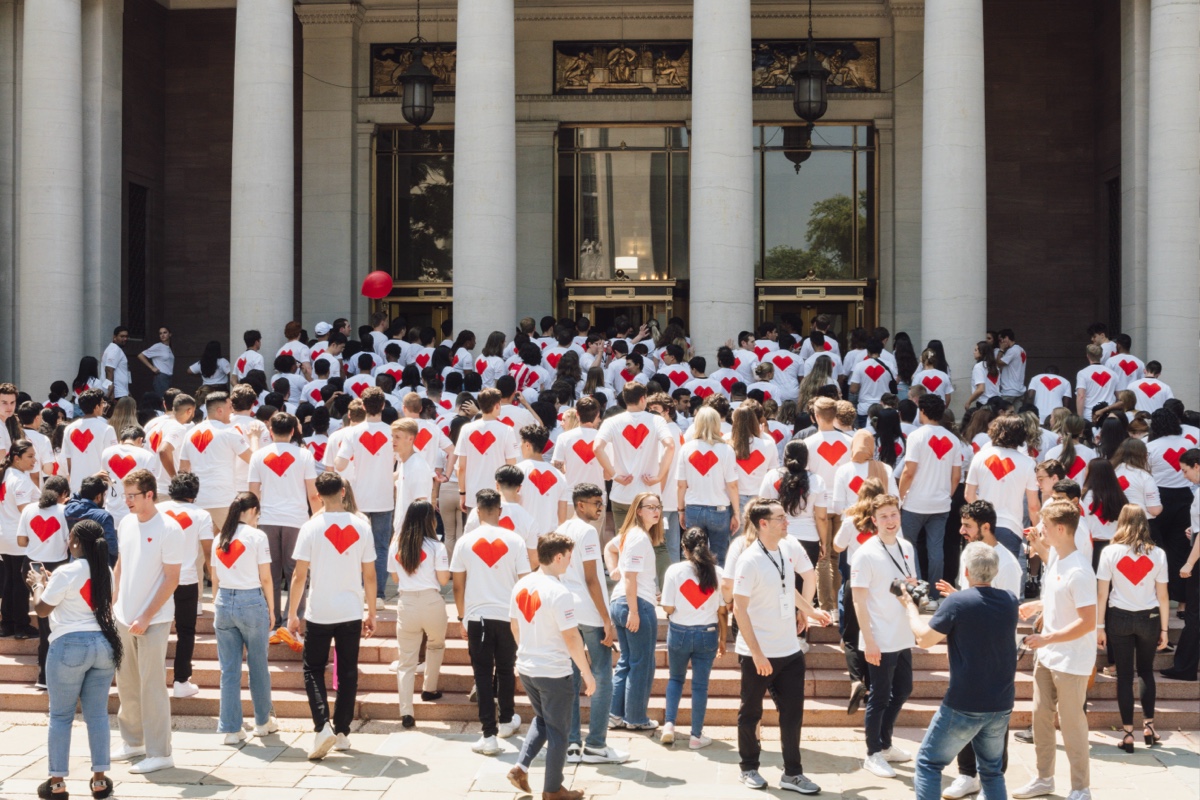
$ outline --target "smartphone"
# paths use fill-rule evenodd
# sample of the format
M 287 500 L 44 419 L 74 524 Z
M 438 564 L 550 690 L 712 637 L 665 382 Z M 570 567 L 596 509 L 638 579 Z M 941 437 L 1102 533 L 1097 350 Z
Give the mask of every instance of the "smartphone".
M 31 561 L 29 565 L 31 570 L 37 571 L 41 573 L 45 573 L 46 571 L 43 563 L 38 561 Z

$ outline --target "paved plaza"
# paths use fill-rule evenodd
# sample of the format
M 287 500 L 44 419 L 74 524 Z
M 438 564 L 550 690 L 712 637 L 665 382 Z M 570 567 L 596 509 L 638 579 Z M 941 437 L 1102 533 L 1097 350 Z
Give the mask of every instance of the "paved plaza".
M 222 746 L 212 718 L 176 717 L 174 740 L 176 768 L 145 776 L 128 774 L 128 764 L 116 764 L 111 772 L 118 798 L 216 798 L 231 800 L 405 800 L 423 798 L 479 798 L 501 800 L 518 797 L 504 776 L 514 763 L 525 726 L 517 736 L 504 742 L 505 752 L 495 759 L 473 754 L 469 748 L 480 732 L 477 723 L 429 723 L 405 732 L 397 722 L 356 721 L 349 753 L 333 753 L 322 762 L 310 762 L 304 757 L 312 733 L 298 720 L 281 720 L 283 730 L 260 741 L 254 739 L 240 748 Z M 646 735 L 610 735 L 610 743 L 632 754 L 626 765 L 567 766 L 567 786 L 593 797 L 621 796 L 622 800 L 650 798 L 720 800 L 762 796 L 737 783 L 736 731 L 730 727 L 707 730 L 718 741 L 698 754 L 678 744 L 668 749 Z M 1149 798 L 1156 800 L 1193 800 L 1200 795 L 1200 732 L 1162 731 L 1163 746 L 1150 750 L 1140 746 L 1132 757 L 1117 750 L 1115 733 L 1093 731 L 1091 763 L 1094 800 Z M 847 729 L 806 729 L 802 745 L 806 774 L 822 787 L 824 796 L 860 800 L 912 797 L 912 763 L 898 765 L 899 780 L 882 780 L 860 769 L 864 749 L 861 730 Z M 36 797 L 36 787 L 46 776 L 46 718 L 32 713 L 4 713 L 0 720 L 0 799 Z M 86 735 L 81 722 L 75 723 L 69 789 L 77 797 L 87 797 Z M 1008 776 L 1010 790 L 1033 774 L 1033 746 L 1011 742 Z M 762 771 L 776 796 L 785 794 L 776 787 L 781 773 L 777 730 L 767 728 Z M 897 744 L 915 753 L 922 730 L 897 729 Z M 1061 798 L 1069 784 L 1065 755 L 1060 752 L 1056 780 Z M 530 783 L 539 792 L 543 775 L 536 761 Z

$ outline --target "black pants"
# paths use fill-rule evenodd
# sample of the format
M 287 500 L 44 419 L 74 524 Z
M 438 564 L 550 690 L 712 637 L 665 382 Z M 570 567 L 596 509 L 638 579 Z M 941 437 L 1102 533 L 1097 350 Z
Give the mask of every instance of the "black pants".
M 29 605 L 30 591 L 25 581 L 28 561 L 23 555 L 4 555 L 0 561 L 0 625 L 6 631 L 12 633 L 32 627 L 29 618 Z
M 1193 500 L 1193 494 L 1189 488 L 1159 488 L 1163 510 L 1156 518 L 1150 521 L 1152 536 L 1155 543 L 1164 549 L 1168 562 L 1168 593 L 1171 600 L 1178 602 L 1185 602 L 1185 590 L 1184 581 L 1179 575 L 1179 570 L 1186 561 L 1190 550 L 1190 545 L 1185 532 L 1190 525 L 1190 506 Z
M 361 619 L 332 624 L 308 622 L 304 641 L 303 658 L 305 686 L 315 731 L 320 731 L 330 720 L 325 675 L 331 643 L 336 653 L 338 685 L 336 703 L 332 718 L 334 733 L 349 734 L 354 715 L 357 693 L 359 652 L 362 629 Z
M 476 686 L 479 717 L 485 737 L 495 736 L 498 732 L 496 708 L 498 702 L 500 720 L 507 722 L 514 716 L 516 644 L 509 621 L 484 619 L 467 621 L 469 652 Z
M 199 583 L 194 584 L 179 585 L 174 592 L 175 613 L 175 627 L 177 639 L 173 667 L 173 681 L 180 683 L 189 681 L 193 672 L 193 657 L 195 642 L 197 611 L 199 599 Z
M 773 672 L 768 676 L 759 675 L 750 656 L 738 656 L 741 670 L 740 703 L 738 718 L 738 745 L 741 771 L 757 770 L 760 765 L 761 744 L 756 735 L 757 727 L 762 717 L 764 694 L 769 691 L 778 711 L 782 753 L 785 776 L 795 776 L 803 773 L 800 749 L 800 742 L 803 720 L 806 665 L 803 652 L 798 652 L 790 656 L 769 659 Z
M 1194 680 L 1200 667 L 1200 567 L 1192 571 L 1190 579 L 1184 580 L 1186 604 L 1184 615 L 1184 628 L 1177 642 L 1172 671 L 1178 675 Z
M 911 650 L 906 649 L 901 651 L 882 653 L 879 666 L 868 665 L 870 684 L 864 719 L 868 756 L 891 748 L 893 728 L 904 703 L 912 693 L 913 683 Z
M 847 670 L 852 681 L 860 682 L 869 689 L 870 681 L 868 666 L 863 652 L 858 649 L 858 639 L 860 631 L 857 614 L 852 598 L 852 589 L 846 579 L 841 586 L 842 600 L 840 607 L 840 617 L 841 637 Z
M 970 777 L 978 777 L 977 765 L 972 743 L 968 742 L 958 755 L 957 759 L 958 773 L 963 776 Z M 1001 768 L 1001 773 L 1006 772 L 1008 764 L 1008 737 L 1006 732 L 1004 739 Z
M 51 630 L 48 617 L 38 617 L 39 644 L 38 649 L 38 683 L 46 686 L 46 679 L 45 668 L 49 645 L 49 637 Z M 42 562 L 45 569 L 48 573 L 52 573 L 58 567 L 69 562 L 62 561 L 60 562 Z M 33 562 L 27 562 L 27 573 L 28 571 L 28 564 Z
M 1117 696 L 1119 710 L 1124 725 L 1133 725 L 1134 691 L 1134 680 L 1135 670 L 1142 683 L 1141 703 L 1144 719 L 1153 719 L 1155 715 L 1156 690 L 1154 664 L 1157 645 L 1162 625 L 1161 615 L 1158 608 L 1133 612 L 1109 606 L 1106 616 L 1106 633 L 1113 652 L 1116 666 Z

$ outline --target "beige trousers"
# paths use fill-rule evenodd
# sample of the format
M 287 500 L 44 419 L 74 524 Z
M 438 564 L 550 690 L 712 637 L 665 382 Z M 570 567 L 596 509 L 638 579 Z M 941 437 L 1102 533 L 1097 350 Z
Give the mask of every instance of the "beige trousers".
M 459 507 L 458 482 L 448 481 L 439 485 L 439 506 L 444 529 L 444 544 L 447 550 L 448 557 L 452 557 L 454 548 L 458 540 L 463 534 L 463 520 Z
M 438 590 L 428 589 L 414 592 L 400 592 L 397 601 L 397 642 L 399 654 L 398 684 L 400 713 L 401 717 L 414 715 L 413 701 L 416 669 L 418 664 L 423 634 L 427 637 L 425 659 L 424 691 L 437 691 L 444 652 L 448 620 L 445 600 Z
M 1039 663 L 1034 668 L 1034 694 L 1033 731 L 1038 774 L 1039 778 L 1053 778 L 1055 770 L 1056 745 L 1055 718 L 1056 710 L 1070 768 L 1072 791 L 1090 788 L 1089 745 L 1087 720 L 1084 708 L 1089 676 L 1069 674 L 1048 669 Z
M 148 757 L 167 757 L 172 754 L 171 739 L 171 710 L 166 681 L 165 661 L 171 622 L 152 624 L 144 635 L 133 636 L 127 627 L 117 621 L 116 625 L 123 649 L 123 655 L 120 667 L 116 673 L 116 684 L 120 701 L 118 716 L 119 733 L 128 747 L 145 747 Z

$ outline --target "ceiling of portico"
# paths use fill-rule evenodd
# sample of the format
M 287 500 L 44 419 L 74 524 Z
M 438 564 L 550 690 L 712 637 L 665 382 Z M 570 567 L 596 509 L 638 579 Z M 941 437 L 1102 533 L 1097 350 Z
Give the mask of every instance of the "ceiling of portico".
M 535 13 L 539 10 L 584 12 L 588 10 L 612 14 L 633 15 L 646 12 L 649 8 L 663 9 L 673 7 L 684 9 L 693 5 L 693 0 L 655 0 L 651 2 L 631 3 L 621 0 L 514 0 L 517 9 Z M 814 5 L 814 17 L 831 17 L 883 16 L 891 11 L 923 6 L 923 0 L 818 0 Z M 778 0 L 751 0 L 756 15 L 787 16 L 806 16 L 808 6 L 798 0 L 783 2 Z M 236 7 L 236 0 L 156 0 L 169 10 L 185 10 Z M 416 0 L 358 0 L 357 5 L 368 11 L 408 10 L 416 8 Z M 428 10 L 457 9 L 457 0 L 422 0 L 422 8 Z M 295 0 L 297 6 L 345 6 L 356 4 L 345 0 Z

